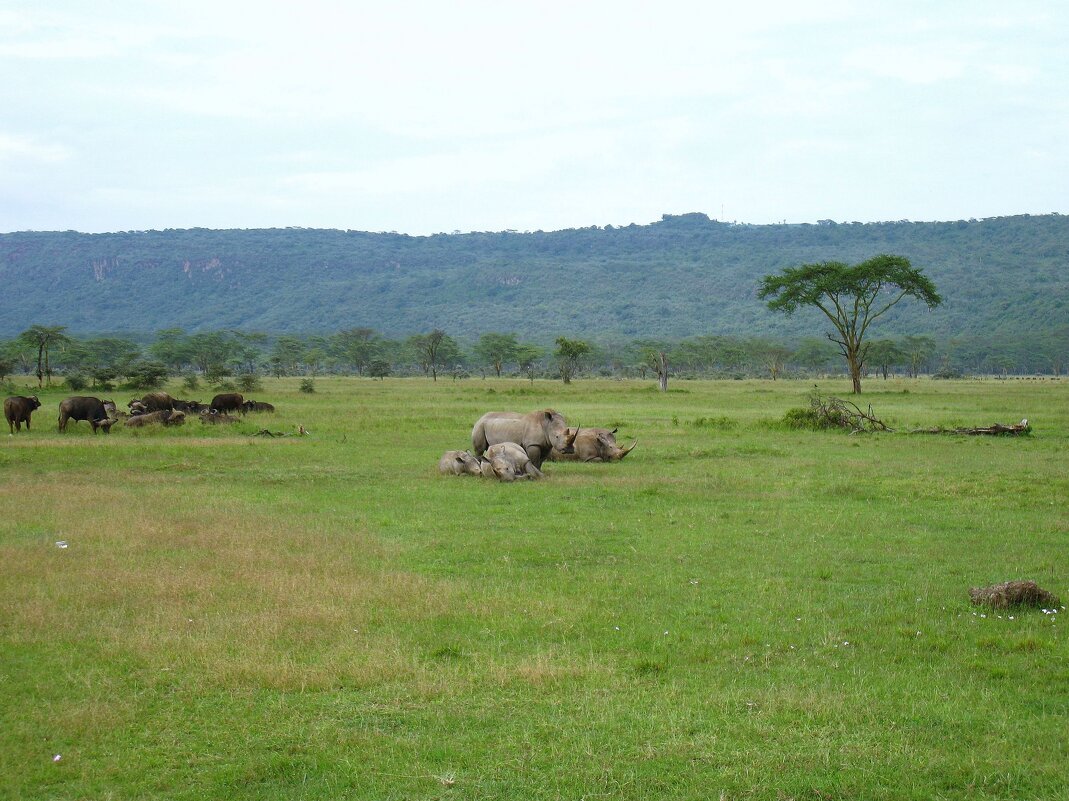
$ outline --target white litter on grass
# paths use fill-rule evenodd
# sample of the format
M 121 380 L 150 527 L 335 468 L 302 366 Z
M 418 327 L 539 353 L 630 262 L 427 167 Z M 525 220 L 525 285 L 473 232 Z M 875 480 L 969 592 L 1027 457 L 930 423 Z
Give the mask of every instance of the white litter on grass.
M 55 764 L 55 762 L 59 762 L 62 758 L 63 757 L 59 754 L 55 754 L 52 760 Z
M 57 548 L 64 549 L 68 548 L 68 543 L 65 541 L 57 541 L 55 544 Z

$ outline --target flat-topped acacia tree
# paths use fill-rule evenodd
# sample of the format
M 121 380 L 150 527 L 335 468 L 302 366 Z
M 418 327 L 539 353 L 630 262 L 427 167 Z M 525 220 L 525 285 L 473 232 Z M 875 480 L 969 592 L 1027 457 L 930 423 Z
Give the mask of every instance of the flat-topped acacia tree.
M 815 306 L 830 320 L 835 330 L 826 336 L 838 345 L 848 364 L 855 394 L 861 394 L 861 376 L 868 348 L 864 340 L 871 324 L 904 298 L 912 297 L 923 302 L 931 309 L 943 302 L 933 283 L 905 257 L 893 255 L 879 255 L 853 266 L 838 262 L 825 262 L 788 268 L 779 273 L 762 278 L 758 294 L 761 299 L 767 299 L 768 308 L 791 315 L 801 306 Z

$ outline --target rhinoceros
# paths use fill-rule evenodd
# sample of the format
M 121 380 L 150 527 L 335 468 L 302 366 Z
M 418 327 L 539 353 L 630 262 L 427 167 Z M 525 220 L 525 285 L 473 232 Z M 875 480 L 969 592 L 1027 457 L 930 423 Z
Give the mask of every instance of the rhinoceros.
M 510 441 L 489 446 L 485 452 L 485 457 L 481 463 L 481 472 L 483 476 L 488 478 L 492 477 L 504 482 L 526 479 L 538 479 L 543 478 L 545 474 L 538 468 L 528 456 L 526 451 L 519 445 Z
M 540 468 L 554 447 L 563 454 L 573 453 L 574 432 L 570 434 L 564 417 L 552 408 L 523 414 L 514 412 L 487 412 L 475 424 L 472 431 L 473 452 L 477 456 L 483 456 L 489 446 L 506 442 L 516 443 L 524 449 L 536 468 Z
M 480 459 L 467 451 L 450 450 L 444 453 L 439 462 L 438 467 L 440 473 L 444 475 L 481 475 Z
M 566 454 L 554 449 L 549 459 L 556 461 L 607 462 L 621 460 L 635 448 L 637 441 L 627 448 L 620 448 L 616 441 L 615 435 L 618 429 L 609 430 L 604 428 L 588 428 L 580 430 L 575 438 L 573 445 L 574 453 Z

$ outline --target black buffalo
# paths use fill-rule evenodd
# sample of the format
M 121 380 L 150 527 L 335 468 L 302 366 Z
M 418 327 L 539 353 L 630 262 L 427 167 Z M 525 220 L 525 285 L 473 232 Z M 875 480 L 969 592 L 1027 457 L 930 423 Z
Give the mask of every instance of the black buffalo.
M 209 406 L 198 401 L 191 401 L 174 399 L 174 410 L 197 414 L 205 410 L 209 410 Z
M 16 431 L 21 431 L 21 424 L 25 423 L 28 432 L 30 428 L 31 413 L 42 405 L 36 395 L 31 397 L 19 396 L 8 397 L 4 402 L 4 413 L 12 434 Z
M 114 403 L 110 401 L 105 401 L 95 397 L 75 396 L 63 400 L 59 405 L 59 415 L 58 428 L 60 432 L 65 432 L 68 420 L 86 421 L 90 424 L 95 435 L 98 428 L 102 428 L 106 434 L 110 433 L 110 427 L 116 421 L 109 416 L 108 405 L 114 411 Z
M 144 411 L 150 412 L 157 411 L 172 410 L 176 408 L 176 400 L 166 392 L 153 392 L 145 394 L 141 399 L 132 400 L 129 405 L 132 411 L 137 403 L 144 407 Z
M 239 411 L 244 413 L 244 397 L 239 393 L 224 393 L 214 396 L 209 407 L 211 412 L 220 412 Z
M 246 400 L 243 405 L 244 412 L 274 412 L 275 408 L 272 404 L 253 400 Z

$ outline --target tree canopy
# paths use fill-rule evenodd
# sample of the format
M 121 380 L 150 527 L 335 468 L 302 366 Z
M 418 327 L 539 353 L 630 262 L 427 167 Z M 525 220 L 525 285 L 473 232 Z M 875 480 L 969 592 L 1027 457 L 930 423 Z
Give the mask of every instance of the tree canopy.
M 791 315 L 801 307 L 816 307 L 826 316 L 835 329 L 826 336 L 838 345 L 848 364 L 855 394 L 861 392 L 861 376 L 867 352 L 865 337 L 871 324 L 905 298 L 912 297 L 924 303 L 931 309 L 943 302 L 933 283 L 905 257 L 882 254 L 852 266 L 841 262 L 824 262 L 788 268 L 779 273 L 765 276 L 760 283 L 758 296 L 766 300 L 769 309 Z

